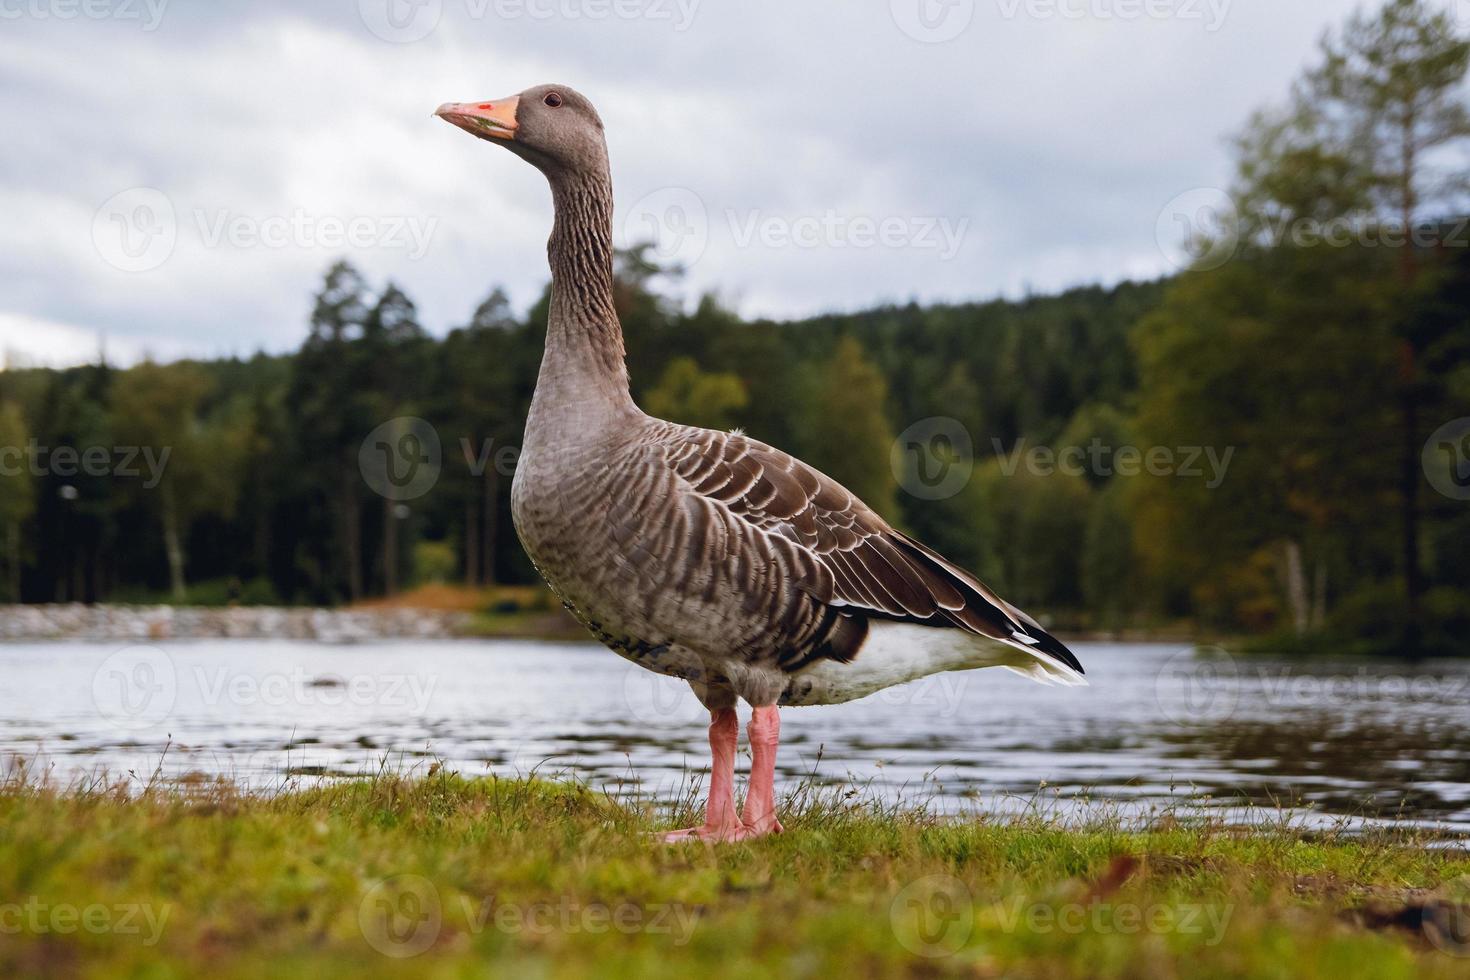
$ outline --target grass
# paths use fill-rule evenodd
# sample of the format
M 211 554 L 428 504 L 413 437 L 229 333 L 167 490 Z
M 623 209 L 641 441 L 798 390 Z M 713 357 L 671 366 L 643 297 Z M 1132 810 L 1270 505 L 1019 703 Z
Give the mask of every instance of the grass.
M 396 974 L 436 977 L 938 976 L 1099 977 L 1465 977 L 1470 970 L 1467 922 L 1470 855 L 1401 833 L 1387 836 L 1305 835 L 1284 823 L 1248 831 L 1169 817 L 1144 830 L 1110 821 L 1083 827 L 1045 818 L 945 820 L 916 807 L 850 801 L 803 786 L 788 798 L 781 837 L 717 848 L 652 844 L 649 831 L 696 819 L 694 793 L 684 793 L 673 814 L 618 803 L 577 784 L 497 779 L 469 781 L 439 770 L 415 780 L 390 775 L 277 794 L 245 795 L 226 782 L 129 792 L 98 784 L 61 791 L 18 778 L 0 790 L 0 976 L 357 977 Z

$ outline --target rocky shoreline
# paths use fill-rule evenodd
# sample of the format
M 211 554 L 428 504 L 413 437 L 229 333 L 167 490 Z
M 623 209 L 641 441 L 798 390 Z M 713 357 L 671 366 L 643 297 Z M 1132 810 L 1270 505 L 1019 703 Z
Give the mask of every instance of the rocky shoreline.
M 471 616 L 463 612 L 414 609 L 344 609 L 256 607 L 200 607 L 54 604 L 46 605 L 0 605 L 0 642 L 46 640 L 140 641 L 236 638 L 241 639 L 288 639 L 327 642 L 353 642 L 383 639 L 437 639 L 464 636 L 469 632 Z

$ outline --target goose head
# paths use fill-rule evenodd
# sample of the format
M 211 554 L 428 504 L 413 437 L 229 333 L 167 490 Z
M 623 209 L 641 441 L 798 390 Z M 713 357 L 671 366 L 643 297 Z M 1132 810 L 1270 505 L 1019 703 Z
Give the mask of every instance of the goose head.
M 434 114 L 479 138 L 502 145 L 537 167 L 550 177 L 565 173 L 586 173 L 607 169 L 607 155 L 602 121 L 588 99 L 565 85 L 548 84 L 534 87 L 504 99 L 441 105 Z

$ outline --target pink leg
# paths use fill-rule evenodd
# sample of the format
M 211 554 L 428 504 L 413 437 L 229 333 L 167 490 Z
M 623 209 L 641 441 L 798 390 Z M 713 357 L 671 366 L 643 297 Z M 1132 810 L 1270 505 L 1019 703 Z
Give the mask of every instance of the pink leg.
M 767 834 L 784 832 L 776 817 L 774 795 L 774 770 L 780 730 L 779 709 L 774 705 L 754 707 L 747 731 L 752 753 L 752 763 L 747 798 L 741 819 L 747 830 L 746 836 L 763 836 Z
M 745 836 L 745 828 L 736 814 L 733 791 L 735 756 L 739 731 L 738 716 L 732 707 L 713 711 L 709 734 L 712 762 L 706 821 L 703 826 L 665 833 L 661 837 L 667 842 L 695 839 L 718 840 L 735 840 Z

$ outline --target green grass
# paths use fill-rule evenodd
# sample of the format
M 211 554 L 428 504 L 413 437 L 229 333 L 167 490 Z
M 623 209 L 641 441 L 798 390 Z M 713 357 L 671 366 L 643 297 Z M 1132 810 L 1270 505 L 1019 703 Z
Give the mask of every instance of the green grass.
M 0 976 L 77 975 L 160 977 L 565 976 L 1065 976 L 1465 977 L 1470 956 L 1455 956 L 1441 927 L 1470 920 L 1468 855 L 1407 836 L 1306 836 L 1284 824 L 1247 831 L 1169 817 L 1144 830 L 1109 822 L 1082 828 L 1043 818 L 946 820 L 914 807 L 887 807 L 802 788 L 786 801 L 784 836 L 738 845 L 658 845 L 645 835 L 673 822 L 575 785 L 524 780 L 467 780 L 439 771 L 417 781 L 384 775 L 305 791 L 245 796 L 226 783 L 127 794 L 100 786 L 59 791 L 19 780 L 0 791 Z M 674 819 L 692 823 L 693 794 L 686 794 Z

